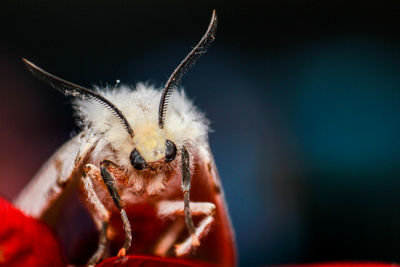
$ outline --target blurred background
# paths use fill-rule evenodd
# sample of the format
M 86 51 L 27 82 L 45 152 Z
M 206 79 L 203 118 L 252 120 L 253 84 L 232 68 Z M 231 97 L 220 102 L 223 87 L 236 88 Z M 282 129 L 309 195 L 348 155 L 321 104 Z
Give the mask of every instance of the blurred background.
M 20 57 L 25 57 L 52 73 L 84 86 L 113 84 L 117 78 L 127 85 L 146 80 L 161 87 L 175 67 L 198 41 L 206 29 L 213 7 L 217 10 L 219 22 L 216 40 L 194 68 L 187 73 L 182 83 L 188 94 L 212 122 L 211 144 L 224 187 L 236 235 L 241 266 L 253 266 L 339 260 L 376 260 L 400 262 L 400 33 L 399 28 L 400 2 L 380 1 L 196 1 L 26 1 L 2 1 L 0 8 L 0 170 L 0 195 L 10 200 L 15 196 L 53 152 L 79 130 L 75 125 L 70 100 L 36 79 L 25 69 Z

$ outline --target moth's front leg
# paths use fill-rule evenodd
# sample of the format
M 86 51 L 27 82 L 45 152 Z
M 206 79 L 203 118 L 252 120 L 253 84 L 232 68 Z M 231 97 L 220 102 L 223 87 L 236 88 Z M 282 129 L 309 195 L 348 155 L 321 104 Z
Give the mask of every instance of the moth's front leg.
M 97 213 L 92 215 L 98 226 L 100 230 L 98 245 L 96 252 L 92 256 L 87 263 L 88 266 L 93 266 L 100 261 L 104 254 L 106 246 L 107 240 L 107 231 L 109 219 L 109 213 L 108 211 L 101 202 L 96 193 L 93 186 L 93 182 L 97 182 L 101 181 L 100 171 L 95 165 L 91 164 L 86 164 L 84 167 L 84 176 L 82 177 L 82 181 L 86 195 L 88 200 L 93 206 L 96 212 Z M 101 225 L 100 224 L 98 216 L 100 217 Z
M 100 167 L 101 175 L 104 182 L 116 206 L 120 212 L 123 225 L 125 233 L 125 240 L 122 248 L 118 251 L 118 257 L 125 256 L 131 245 L 132 237 L 131 227 L 126 212 L 122 206 L 120 197 L 115 185 L 116 180 L 112 172 L 109 171 L 109 167 L 114 167 L 118 168 L 118 165 L 110 161 L 106 160 L 101 162 Z

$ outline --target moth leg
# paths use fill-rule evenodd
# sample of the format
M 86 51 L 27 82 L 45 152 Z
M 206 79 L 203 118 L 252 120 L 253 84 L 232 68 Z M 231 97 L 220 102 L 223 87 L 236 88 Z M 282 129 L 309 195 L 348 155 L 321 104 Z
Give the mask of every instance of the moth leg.
M 108 223 L 104 221 L 103 220 L 99 236 L 98 247 L 96 251 L 92 256 L 87 263 L 87 266 L 91 266 L 90 267 L 94 266 L 100 261 L 104 254 L 106 247 L 107 241 L 108 241 L 107 237 L 107 233 Z
M 203 219 L 195 230 L 195 233 L 190 237 L 189 237 L 181 243 L 175 245 L 175 254 L 178 256 L 183 256 L 189 253 L 194 245 L 193 244 L 193 235 L 195 236 L 197 240 L 198 240 L 205 235 L 208 231 L 211 225 L 214 220 L 214 216 L 207 216 L 207 217 Z
M 199 246 L 200 244 L 199 240 L 195 234 L 195 227 L 193 222 L 192 215 L 190 209 L 190 191 L 191 183 L 190 162 L 190 158 L 189 153 L 185 146 L 183 146 L 181 150 L 182 172 L 182 179 L 181 188 L 183 192 L 184 196 L 184 206 L 185 222 L 188 230 L 192 238 L 192 245 L 195 246 Z
M 199 240 L 206 235 L 209 228 L 214 220 L 215 206 L 213 203 L 207 202 L 190 202 L 190 211 L 193 216 L 205 216 L 205 218 L 199 222 L 198 226 L 195 229 L 194 234 L 196 239 Z M 186 212 L 184 203 L 181 201 L 174 201 L 164 200 L 166 201 L 161 201 L 157 204 L 158 216 L 162 217 L 181 216 L 185 216 Z M 174 232 L 174 224 L 178 224 L 177 220 L 171 227 L 161 240 L 157 243 L 155 251 L 156 255 L 164 256 L 175 241 L 179 234 L 179 233 Z M 193 243 L 193 236 L 191 235 L 182 242 L 182 243 L 175 245 L 175 254 L 178 256 L 182 256 L 190 252 L 191 248 L 196 246 Z M 172 239 L 172 237 L 175 237 L 174 241 L 171 244 L 171 240 L 168 241 L 163 239 Z M 167 243 L 169 245 L 167 248 Z
M 82 178 L 82 183 L 83 181 L 85 191 L 87 195 L 87 198 L 93 206 L 97 212 L 97 215 L 99 215 L 101 220 L 100 231 L 98 245 L 96 252 L 92 256 L 87 263 L 88 266 L 93 266 L 100 261 L 104 254 L 106 248 L 107 240 L 108 242 L 107 235 L 107 231 L 109 219 L 109 213 L 99 199 L 93 187 L 93 181 L 99 181 L 101 178 L 100 172 L 97 167 L 91 164 L 86 164 L 84 167 L 84 175 Z
M 118 251 L 118 257 L 125 256 L 131 245 L 132 237 L 131 227 L 126 212 L 122 206 L 120 197 L 118 193 L 114 183 L 115 179 L 114 175 L 107 169 L 111 165 L 118 166 L 110 161 L 105 160 L 101 162 L 100 167 L 101 175 L 104 182 L 116 206 L 120 212 L 123 225 L 125 233 L 125 240 L 122 248 Z
M 185 223 L 184 219 L 180 217 L 175 220 L 172 224 L 158 240 L 153 250 L 155 255 L 162 256 L 167 256 L 168 253 L 171 247 L 175 244 L 177 239 L 179 235 L 185 227 Z

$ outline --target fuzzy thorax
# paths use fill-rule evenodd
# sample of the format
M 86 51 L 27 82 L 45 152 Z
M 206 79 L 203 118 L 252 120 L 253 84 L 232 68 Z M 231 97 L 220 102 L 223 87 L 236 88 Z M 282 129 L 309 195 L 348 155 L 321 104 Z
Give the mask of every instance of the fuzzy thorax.
M 168 138 L 180 149 L 184 144 L 194 148 L 202 149 L 208 145 L 208 123 L 203 114 L 194 107 L 191 101 L 187 99 L 183 91 L 174 91 L 170 97 L 166 114 L 164 128 L 160 129 L 158 125 L 158 113 L 161 91 L 144 84 L 140 83 L 134 88 L 123 86 L 116 89 L 104 88 L 96 88 L 97 92 L 114 104 L 123 114 L 132 128 L 134 133 L 133 140 L 129 135 L 120 122 L 110 111 L 92 100 L 75 100 L 74 105 L 81 127 L 93 133 L 102 135 L 93 155 L 94 159 L 101 160 L 112 155 L 104 151 L 111 152 L 108 146 L 111 146 L 113 159 L 121 166 L 127 168 L 131 166 L 129 156 L 134 148 L 138 150 L 147 162 L 157 161 L 165 156 L 165 142 Z

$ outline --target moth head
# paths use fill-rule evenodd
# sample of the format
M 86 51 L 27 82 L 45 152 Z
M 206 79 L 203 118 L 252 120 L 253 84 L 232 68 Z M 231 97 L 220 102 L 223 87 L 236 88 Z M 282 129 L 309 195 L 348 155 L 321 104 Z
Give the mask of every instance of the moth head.
M 91 90 L 64 80 L 45 71 L 26 59 L 23 59 L 29 70 L 38 78 L 45 81 L 51 86 L 64 94 L 84 99 L 89 99 L 99 104 L 110 112 L 119 122 L 125 130 L 130 140 L 133 144 L 133 148 L 129 155 L 129 160 L 132 166 L 137 170 L 145 170 L 154 163 L 166 162 L 170 162 L 174 161 L 177 155 L 177 147 L 173 140 L 168 139 L 164 128 L 167 112 L 168 104 L 172 91 L 177 88 L 183 76 L 201 55 L 205 53 L 207 48 L 214 39 L 217 25 L 217 18 L 215 10 L 213 10 L 212 16 L 207 30 L 199 42 L 189 53 L 178 66 L 174 71 L 166 83 L 162 93 L 158 109 L 158 125 L 155 123 L 142 123 L 140 127 L 136 127 L 134 131 L 123 114 L 116 106 L 103 96 Z M 130 148 L 125 152 L 129 153 Z
M 156 125 L 148 123 L 150 124 L 141 125 L 135 132 L 135 135 L 133 139 L 134 144 L 134 148 L 130 155 L 130 161 L 133 167 L 138 170 L 143 170 L 147 168 L 149 164 L 147 163 L 153 163 L 162 161 L 169 162 L 173 161 L 176 156 L 176 146 L 172 140 L 166 139 L 165 132 Z

